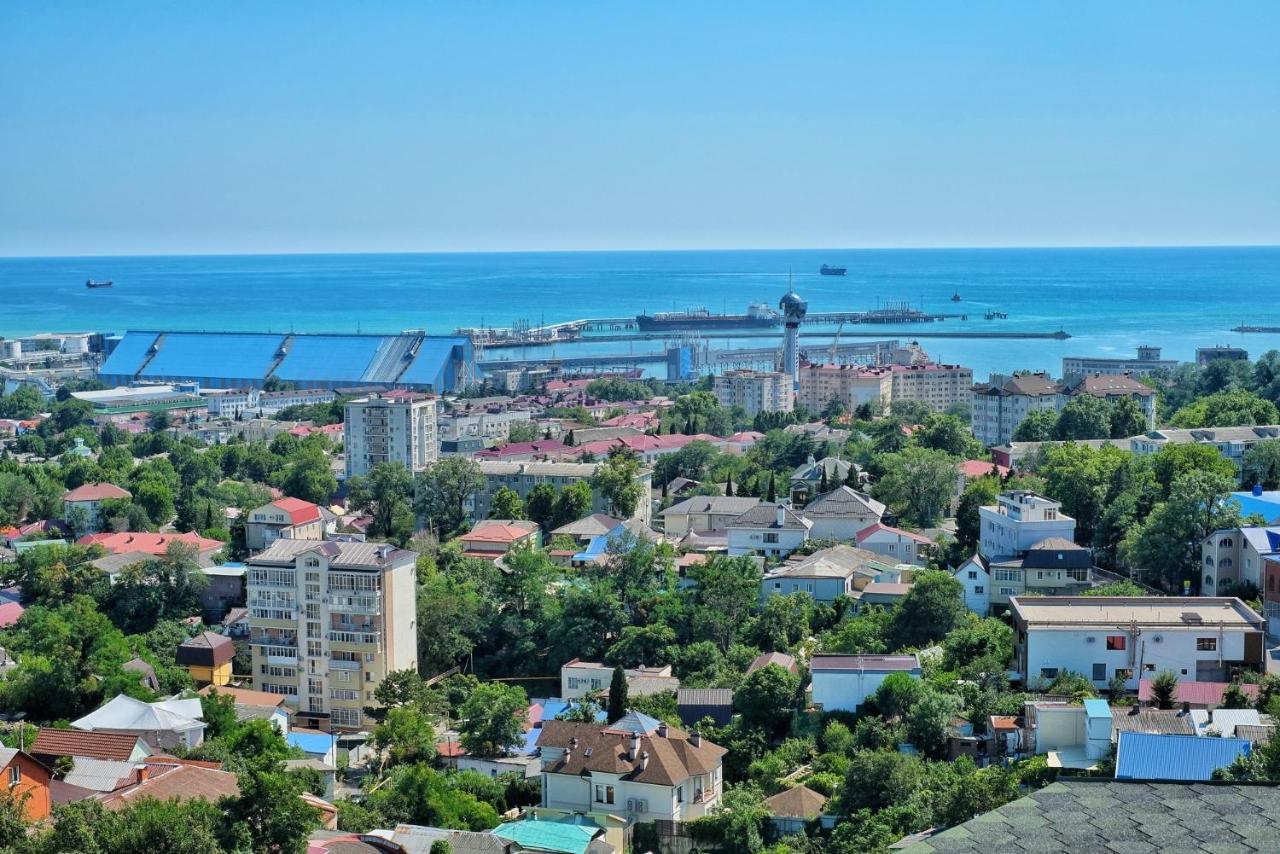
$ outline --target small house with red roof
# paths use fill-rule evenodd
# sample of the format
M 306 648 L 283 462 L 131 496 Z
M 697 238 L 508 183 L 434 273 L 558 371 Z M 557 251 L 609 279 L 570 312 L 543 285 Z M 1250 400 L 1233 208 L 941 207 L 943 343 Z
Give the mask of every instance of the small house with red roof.
M 297 498 L 283 497 L 250 511 L 245 523 L 245 533 L 246 547 L 255 552 L 265 549 L 278 539 L 323 540 L 325 531 L 324 513 L 318 505 Z
M 541 544 L 541 530 L 537 523 L 526 520 L 485 519 L 477 522 L 471 531 L 459 537 L 465 556 L 495 561 L 515 548 L 527 546 L 536 547 Z
M 919 566 L 927 566 L 929 554 L 935 546 L 934 542 L 921 534 L 886 525 L 877 522 L 858 532 L 856 536 L 856 543 L 858 547 L 883 556 L 897 563 L 907 563 Z
M 110 483 L 93 483 L 82 485 L 66 492 L 62 496 L 64 512 L 63 517 L 69 524 L 72 520 L 72 513 L 78 510 L 83 510 L 87 518 L 88 530 L 97 532 L 102 526 L 101 506 L 103 501 L 113 499 L 126 500 L 132 497 L 129 491 Z
M 205 567 L 213 565 L 213 555 L 224 547 L 224 542 L 203 537 L 193 532 L 177 533 L 127 532 L 89 534 L 79 538 L 76 542 L 80 545 L 100 545 L 112 554 L 122 554 L 130 552 L 141 552 L 154 557 L 165 556 L 171 544 L 180 543 L 197 549 L 199 566 Z

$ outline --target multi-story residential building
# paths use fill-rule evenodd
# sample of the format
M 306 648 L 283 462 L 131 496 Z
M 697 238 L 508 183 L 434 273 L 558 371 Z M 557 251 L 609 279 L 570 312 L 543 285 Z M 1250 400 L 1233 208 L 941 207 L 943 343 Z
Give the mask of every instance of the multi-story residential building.
M 1132 359 L 1108 357 L 1064 357 L 1062 361 L 1062 372 L 1065 379 L 1069 382 L 1088 375 L 1099 374 L 1143 376 L 1151 374 L 1159 370 L 1171 370 L 1177 367 L 1178 361 L 1161 359 L 1161 348 L 1144 345 L 1137 348 L 1137 357 Z
M 219 390 L 218 389 L 202 390 L 200 395 L 207 400 L 208 415 L 213 418 L 227 418 L 236 419 L 242 416 L 252 416 L 258 413 L 260 390 L 253 388 Z
M 1061 503 L 1031 491 L 1018 490 L 1001 493 L 997 498 L 997 504 L 979 507 L 980 531 L 979 549 L 982 556 L 990 560 L 1021 557 L 1036 544 L 1050 537 L 1059 537 L 1069 541 L 1074 541 L 1075 520 L 1061 512 Z
M 1196 364 L 1203 367 L 1213 361 L 1223 360 L 1232 361 L 1248 361 L 1248 351 L 1242 348 L 1220 345 L 1212 347 L 1202 347 L 1196 349 Z
M 1134 453 L 1145 455 L 1157 453 L 1161 448 L 1171 444 L 1199 444 L 1214 446 L 1222 456 L 1239 466 L 1246 451 L 1259 442 L 1280 438 L 1280 425 L 1261 425 L 1259 426 L 1221 427 L 1190 429 L 1158 428 L 1131 439 L 1130 446 Z
M 1183 681 L 1226 682 L 1239 669 L 1260 670 L 1265 664 L 1264 619 L 1237 598 L 1137 597 L 1014 597 L 1010 602 L 1015 632 L 1015 669 L 1020 673 L 1025 687 L 1047 682 L 1067 669 L 1083 675 L 1099 688 L 1118 676 L 1130 689 L 1137 690 L 1140 679 L 1151 678 L 1160 671 L 1171 670 Z
M 544 721 L 537 743 L 542 757 L 541 806 L 600 818 L 600 824 L 607 827 L 612 816 L 622 816 L 633 823 L 660 820 L 675 822 L 690 821 L 710 813 L 720 802 L 723 789 L 722 759 L 728 750 L 703 739 L 697 731 L 687 733 L 644 715 L 632 712 L 608 725 L 557 720 Z
M 1250 584 L 1263 589 L 1263 569 L 1265 561 L 1280 556 L 1280 526 L 1260 527 L 1241 527 L 1214 531 L 1201 542 L 1201 594 L 1210 596 L 1224 595 L 1238 584 Z
M 300 499 L 285 497 L 249 511 L 245 521 L 245 545 L 251 551 L 258 551 L 266 548 L 278 539 L 284 538 L 310 540 L 323 540 L 325 533 L 325 512 L 319 506 Z
M 438 432 L 442 453 L 469 454 L 508 440 L 512 424 L 532 422 L 532 413 L 531 409 L 494 405 L 479 407 L 460 406 L 458 401 L 453 406 L 438 415 Z
M 773 505 L 762 503 L 740 516 L 728 525 L 728 555 L 762 555 L 772 557 L 785 557 L 808 541 L 813 523 L 781 504 Z
M 965 605 L 970 611 L 985 618 L 990 613 L 992 601 L 991 574 L 986 560 L 979 554 L 974 554 L 955 569 L 953 576 L 962 586 Z M 1016 590 L 1006 595 L 1017 595 Z
M 560 698 L 567 700 L 574 700 L 586 697 L 594 697 L 609 690 L 615 667 L 598 662 L 585 661 L 576 658 L 562 665 L 560 677 Z M 678 690 L 680 686 L 679 679 L 673 676 L 671 665 L 658 666 L 641 666 L 624 669 L 629 696 L 645 696 L 655 693 Z
M 856 547 L 841 544 L 817 551 L 801 559 L 788 562 L 768 571 L 761 581 L 761 601 L 774 596 L 805 593 L 819 603 L 831 603 L 841 596 L 851 597 L 890 570 L 892 566 L 875 553 Z
M 401 462 L 412 473 L 421 472 L 438 459 L 436 399 L 430 395 L 416 392 L 390 391 L 351 401 L 345 404 L 344 439 L 347 477 L 363 475 L 380 462 Z
M 1280 557 L 1266 559 L 1264 563 L 1262 591 L 1263 598 L 1264 614 L 1267 620 L 1267 633 L 1274 637 L 1280 636 Z
M 790 377 L 782 372 L 772 371 L 734 370 L 715 377 L 713 391 L 721 406 L 726 408 L 741 407 L 749 418 L 761 412 L 791 412 L 795 406 L 795 391 Z
M 988 560 L 980 555 L 974 557 L 990 571 L 991 588 L 989 599 L 990 606 L 1003 610 L 1007 608 L 1012 597 L 1028 594 L 1043 595 L 1077 595 L 1092 585 L 1092 555 L 1088 549 L 1062 537 L 1048 537 L 1038 542 L 1017 557 Z
M 337 397 L 334 391 L 329 389 L 311 388 L 309 389 L 289 389 L 277 391 L 263 391 L 258 394 L 257 413 L 261 415 L 272 416 L 291 406 L 308 405 L 333 402 Z
M 535 486 L 546 483 L 558 491 L 567 486 L 584 481 L 589 482 L 598 468 L 599 463 L 557 462 L 506 462 L 479 460 L 477 464 L 485 478 L 485 486 L 468 500 L 466 508 L 472 519 L 488 518 L 494 494 L 504 486 L 515 490 L 522 499 L 526 499 Z M 643 468 L 636 474 L 636 482 L 642 491 L 634 516 L 648 525 L 651 518 L 651 503 L 648 499 L 652 485 L 652 470 Z M 591 512 L 610 513 L 613 509 L 608 500 L 599 490 L 593 489 Z
M 416 553 L 380 543 L 323 542 L 281 539 L 259 554 L 248 559 L 247 585 L 254 689 L 287 696 L 288 703 L 296 707 L 300 725 L 322 729 L 356 729 L 369 725 L 362 708 L 374 704 L 373 693 L 388 672 L 417 667 L 416 606 Z
M 115 499 L 123 500 L 131 498 L 130 492 L 111 483 L 104 482 L 84 484 L 63 494 L 64 521 L 71 523 L 77 521 L 75 517 L 83 511 L 83 519 L 77 520 L 88 526 L 85 530 L 76 530 L 77 535 L 99 531 L 103 523 L 101 508 L 103 501 Z
M 1069 389 L 1064 404 L 1071 398 L 1085 395 L 1111 402 L 1124 398 L 1133 400 L 1145 417 L 1147 429 L 1153 429 L 1155 425 L 1156 406 L 1156 391 L 1125 374 L 1095 374 L 1078 379 Z
M 985 446 L 1001 445 L 1010 442 L 1017 428 L 1031 412 L 1041 410 L 1059 411 L 1063 404 L 1063 387 L 1043 373 L 1009 376 L 993 373 L 987 382 L 973 388 L 971 429 L 975 437 Z
M 878 414 L 886 413 L 895 401 L 915 401 L 924 403 L 938 413 L 956 404 L 967 405 L 972 403 L 973 387 L 972 370 L 963 366 L 931 363 L 870 366 L 825 364 L 801 365 L 799 401 L 813 411 L 819 411 L 832 401 L 838 401 L 851 411 L 861 405 L 869 403 Z

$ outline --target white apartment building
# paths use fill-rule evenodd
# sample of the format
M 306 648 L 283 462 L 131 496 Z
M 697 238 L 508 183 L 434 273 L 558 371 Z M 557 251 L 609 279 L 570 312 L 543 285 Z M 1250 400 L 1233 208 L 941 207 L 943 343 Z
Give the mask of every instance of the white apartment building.
M 788 375 L 775 371 L 733 370 L 714 378 L 713 391 L 721 406 L 726 408 L 741 407 L 749 418 L 761 412 L 791 412 L 794 408 L 796 399 L 792 381 Z
M 1014 597 L 1010 602 L 1015 627 L 1015 667 L 1027 687 L 1051 680 L 1065 670 L 1081 673 L 1099 688 L 1118 675 L 1129 688 L 1136 690 L 1140 679 L 1154 677 L 1159 671 L 1172 670 L 1182 681 L 1229 682 L 1233 670 L 1240 668 L 1261 669 L 1264 665 L 1264 619 L 1237 598 L 1143 597 Z
M 371 725 L 362 712 L 365 705 L 374 705 L 373 692 L 388 672 L 417 667 L 416 606 L 416 553 L 380 543 L 325 542 L 281 539 L 247 561 L 247 594 L 254 689 L 285 696 L 288 703 L 296 709 L 301 725 L 322 729 L 358 729 Z
M 258 393 L 257 411 L 262 415 L 271 416 L 291 406 L 304 405 L 333 402 L 337 397 L 333 390 L 313 388 L 314 389 L 289 389 L 277 391 L 262 391 Z
M 495 407 L 482 409 L 452 409 L 442 412 L 438 417 L 439 441 L 444 442 L 463 442 L 467 440 L 479 440 L 486 447 L 507 441 L 512 424 L 532 421 L 532 411 L 528 409 Z
M 801 366 L 799 400 L 812 411 L 821 411 L 831 400 L 837 400 L 851 411 L 863 404 L 870 404 L 878 414 L 885 414 L 895 401 L 919 401 L 939 413 L 956 404 L 971 405 L 973 395 L 972 369 L 956 365 L 924 363 L 917 364 L 873 366 L 814 364 Z
M 1060 411 L 1064 402 L 1064 388 L 1042 373 L 1011 376 L 992 374 L 988 383 L 973 387 L 971 428 L 975 437 L 985 446 L 1001 445 L 1010 442 L 1016 429 L 1031 412 L 1042 410 Z
M 391 391 L 348 402 L 345 407 L 344 440 L 347 477 L 365 474 L 380 462 L 401 462 L 412 473 L 421 472 L 438 459 L 436 398 L 430 395 L 415 392 Z
M 1091 357 L 1064 357 L 1062 361 L 1062 370 L 1064 378 L 1069 381 L 1093 374 L 1145 376 L 1162 369 L 1171 370 L 1178 366 L 1177 360 L 1166 360 L 1161 358 L 1161 348 L 1145 345 L 1137 347 L 1137 358 Z
M 235 419 L 244 416 L 248 417 L 258 414 L 260 392 L 256 388 L 220 390 L 216 389 L 202 390 L 200 394 L 207 402 L 208 415 L 212 418 L 226 418 Z
M 596 471 L 599 464 L 568 462 L 509 462 L 478 460 L 477 464 L 485 478 L 485 487 L 468 500 L 466 508 L 472 519 L 488 518 L 494 494 L 504 486 L 515 491 L 525 500 L 536 485 L 547 483 L 559 491 L 565 487 L 583 481 L 589 481 Z M 652 470 L 642 468 L 635 477 L 642 491 L 634 516 L 646 525 L 650 525 L 651 513 Z M 597 490 L 593 489 L 590 513 L 609 513 L 611 509 L 608 499 Z
M 1201 594 L 1210 596 L 1219 595 L 1239 583 L 1254 584 L 1260 591 L 1263 587 L 1263 573 L 1265 560 L 1280 554 L 1280 526 L 1217 529 L 1201 542 Z
M 1280 425 L 1262 425 L 1258 426 L 1220 427 L 1189 429 L 1162 428 L 1131 438 L 1130 449 L 1137 454 L 1147 455 L 1156 453 L 1163 447 L 1173 444 L 1201 444 L 1215 447 L 1221 456 L 1240 466 L 1246 451 L 1258 442 L 1280 438 Z
M 568 701 L 597 695 L 610 689 L 614 667 L 598 662 L 584 661 L 576 658 L 562 665 L 560 679 L 560 697 Z M 628 685 L 628 696 L 643 696 L 662 691 L 679 689 L 679 679 L 673 676 L 671 666 L 642 666 L 623 669 Z
M 1061 503 L 1031 491 L 1019 490 L 999 494 L 996 505 L 979 507 L 981 530 L 979 544 L 980 555 L 989 560 L 1023 557 L 1036 544 L 1053 537 L 1074 541 L 1075 520 L 1061 512 Z

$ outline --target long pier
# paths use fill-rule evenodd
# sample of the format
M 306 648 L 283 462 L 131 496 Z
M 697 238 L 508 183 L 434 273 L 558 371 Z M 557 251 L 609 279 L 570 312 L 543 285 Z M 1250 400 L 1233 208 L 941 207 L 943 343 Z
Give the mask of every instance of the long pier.
M 638 332 L 627 334 L 594 335 L 577 339 L 559 340 L 508 341 L 485 343 L 485 351 L 526 348 L 532 346 L 568 345 L 584 343 L 603 343 L 649 341 L 675 341 L 685 337 L 700 340 L 752 340 L 782 338 L 786 332 L 771 330 L 742 330 L 733 332 L 723 331 L 695 332 Z M 1062 330 L 1050 332 L 1030 331 L 1010 331 L 918 330 L 912 329 L 908 335 L 912 338 L 973 339 L 1042 339 L 1065 340 L 1071 338 L 1070 334 Z M 856 331 L 845 329 L 840 332 L 840 338 L 880 338 L 888 331 L 891 335 L 894 330 Z M 806 331 L 801 329 L 800 338 L 833 339 L 833 332 Z
M 542 366 L 557 366 L 563 368 L 617 368 L 662 363 L 667 360 L 667 352 L 618 353 L 557 357 L 553 356 L 511 359 L 502 358 L 479 361 L 479 368 L 484 371 L 521 369 Z M 699 366 L 713 371 L 760 366 L 772 366 L 779 356 L 779 347 L 759 347 L 715 350 L 699 353 L 696 357 Z M 891 339 L 841 344 L 836 345 L 836 360 L 840 363 L 877 364 L 899 347 L 899 340 Z M 824 345 L 817 348 L 824 358 L 830 355 L 830 345 Z

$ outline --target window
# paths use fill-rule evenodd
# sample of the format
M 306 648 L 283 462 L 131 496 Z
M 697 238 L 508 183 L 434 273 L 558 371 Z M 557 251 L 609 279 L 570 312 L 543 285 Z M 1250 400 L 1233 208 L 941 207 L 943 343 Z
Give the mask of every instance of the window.
M 971 580 L 976 580 L 978 577 L 978 573 L 971 569 L 968 573 L 968 578 Z
M 779 534 L 770 532 L 763 535 L 763 541 L 766 543 L 770 543 L 775 544 L 779 542 Z
M 1117 668 L 1115 671 L 1115 677 L 1123 680 L 1127 682 L 1132 679 L 1133 673 L 1132 669 L 1124 668 Z
M 1018 591 L 1014 588 L 1008 587 L 1000 587 L 999 590 L 999 594 L 1003 596 L 1012 596 L 1017 595 Z
M 610 785 L 597 784 L 595 787 L 595 798 L 596 802 L 606 804 L 614 804 L 614 786 Z
M 976 595 L 983 595 L 985 592 L 985 586 L 979 585 L 974 587 L 974 591 Z
M 1217 651 L 1217 638 L 1213 637 L 1201 637 L 1196 639 L 1196 647 L 1197 651 Z
M 1040 674 L 1043 679 L 1054 679 L 1058 674 L 1058 668 L 1054 667 L 1055 668 L 1042 668 Z
M 1096 682 L 1102 681 L 1106 681 L 1106 663 L 1094 663 L 1092 666 L 1092 680 Z
M 1126 650 L 1127 637 L 1123 635 L 1113 635 L 1106 638 L 1106 646 L 1107 650 L 1111 651 Z
M 684 803 L 683 786 L 679 786 L 677 789 L 677 803 Z
M 1142 668 L 1144 673 L 1156 673 L 1156 665 L 1153 663 L 1145 663 Z
M 15 787 L 19 785 L 21 781 L 21 771 L 19 766 L 15 763 L 9 767 L 9 783 L 10 787 Z
M 1213 577 L 1207 573 L 1204 577 L 1204 582 L 1205 586 L 1214 586 Z

